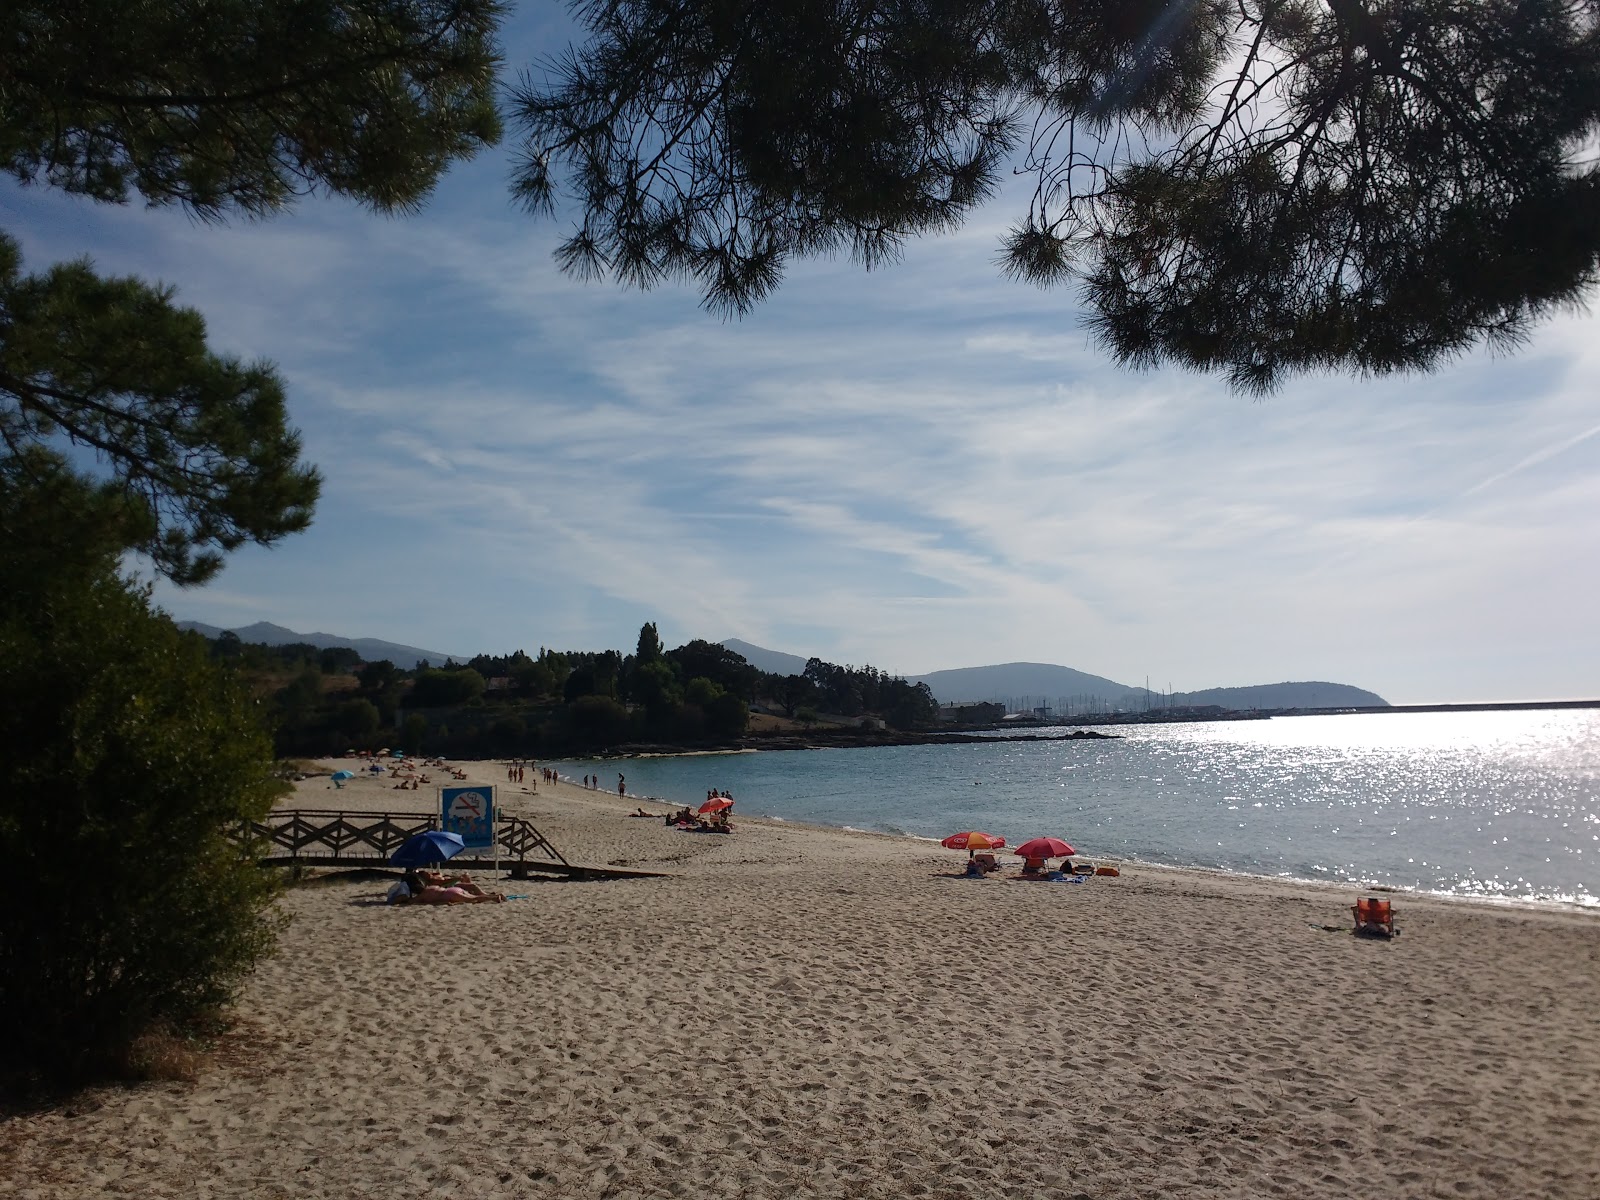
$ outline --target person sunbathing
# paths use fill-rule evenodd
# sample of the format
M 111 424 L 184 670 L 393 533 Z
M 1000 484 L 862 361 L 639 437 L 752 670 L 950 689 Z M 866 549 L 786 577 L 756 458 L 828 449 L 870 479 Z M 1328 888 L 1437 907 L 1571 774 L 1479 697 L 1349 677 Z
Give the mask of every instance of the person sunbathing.
M 469 903 L 502 902 L 507 898 L 503 893 L 487 891 L 464 875 L 449 879 L 439 872 L 424 869 L 409 872 L 388 891 L 388 903 L 395 905 L 418 904 L 432 906 L 440 906 Z
M 420 869 L 416 873 L 424 887 L 436 887 L 445 888 L 458 887 L 475 896 L 482 896 L 494 894 L 487 891 L 464 872 L 451 877 L 442 872 L 430 869 Z
M 482 892 L 475 894 L 459 886 L 453 886 L 448 888 L 426 887 L 419 893 L 412 895 L 408 901 L 398 901 L 406 903 L 437 906 L 472 903 L 503 902 L 507 897 L 503 894 L 494 892 Z

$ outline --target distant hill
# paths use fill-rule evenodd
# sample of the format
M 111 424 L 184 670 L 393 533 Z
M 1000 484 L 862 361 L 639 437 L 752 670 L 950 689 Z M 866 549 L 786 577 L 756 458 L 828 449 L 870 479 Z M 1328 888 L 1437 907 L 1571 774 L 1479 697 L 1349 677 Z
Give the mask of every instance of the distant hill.
M 243 642 L 276 646 L 293 643 L 307 643 L 320 649 L 333 648 L 351 648 L 360 653 L 364 661 L 389 660 L 402 669 L 413 669 L 421 661 L 425 660 L 436 666 L 454 656 L 440 652 L 369 638 L 350 638 L 322 633 L 299 633 L 266 621 L 231 630 Z M 225 630 L 196 621 L 178 621 L 179 629 L 196 631 L 213 640 Z M 465 662 L 467 657 L 456 656 L 458 661 Z
M 1019 708 L 1044 706 L 1059 710 L 1064 707 L 1099 706 L 1130 711 L 1168 703 L 1185 706 L 1216 705 L 1232 710 L 1310 708 L 1387 707 L 1387 702 L 1375 693 L 1344 684 L 1317 681 L 1209 689 L 1166 696 L 1059 665 L 1019 662 L 943 670 L 908 678 L 913 683 L 926 683 L 941 704 L 1000 700 Z M 760 670 L 784 675 L 803 673 L 807 658 L 762 648 L 735 638 L 720 643 L 740 654 Z
M 1019 662 L 1004 664 L 943 670 L 909 678 L 911 683 L 926 683 L 940 703 L 954 703 L 1032 698 L 1036 705 L 1055 706 L 1060 699 L 1095 698 L 1113 705 L 1132 689 L 1128 685 L 1059 665 Z
M 1317 681 L 1210 689 L 1173 695 L 1170 702 L 1182 705 L 1217 705 L 1230 710 L 1311 708 L 1388 707 L 1388 702 L 1376 694 L 1350 685 Z
M 803 674 L 808 658 L 768 649 L 737 639 L 726 639 L 719 644 L 739 654 L 760 671 L 786 676 Z

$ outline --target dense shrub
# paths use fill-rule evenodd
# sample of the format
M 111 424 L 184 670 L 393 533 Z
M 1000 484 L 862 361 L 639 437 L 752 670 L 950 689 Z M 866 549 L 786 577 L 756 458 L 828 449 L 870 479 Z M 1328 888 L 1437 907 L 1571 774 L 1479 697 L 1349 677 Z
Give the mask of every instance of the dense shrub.
M 455 669 L 425 669 L 417 671 L 414 686 L 404 702 L 409 706 L 426 708 L 464 705 L 482 697 L 486 682 L 478 672 L 469 668 Z
M 108 568 L 83 581 L 26 584 L 8 570 L 0 606 L 0 692 L 11 700 L 0 708 L 0 855 L 25 901 L 0 906 L 0 1023 L 9 1033 L 0 1073 L 7 1085 L 68 1083 L 118 1066 L 142 1037 L 182 1035 L 211 1023 L 275 938 L 271 881 L 237 837 L 245 821 L 265 813 L 282 785 L 273 780 L 270 747 L 253 703 L 197 636 L 183 634 Z
M 567 735 L 573 744 L 583 747 L 605 747 L 624 740 L 629 736 L 630 724 L 628 712 L 613 699 L 592 695 L 584 696 L 569 704 L 566 709 Z

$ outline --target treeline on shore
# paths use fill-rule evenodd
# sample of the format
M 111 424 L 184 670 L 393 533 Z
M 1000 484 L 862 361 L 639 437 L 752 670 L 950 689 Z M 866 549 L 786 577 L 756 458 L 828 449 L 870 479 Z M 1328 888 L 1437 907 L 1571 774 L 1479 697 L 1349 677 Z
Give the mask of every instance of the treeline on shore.
M 869 666 L 841 666 L 812 658 L 802 674 L 784 676 L 760 671 L 737 653 L 719 644 L 697 639 L 671 650 L 663 647 L 654 622 L 643 625 L 634 652 L 540 650 L 532 657 L 521 651 L 405 670 L 388 661 L 364 662 L 354 649 L 244 643 L 231 632 L 207 641 L 213 658 L 238 673 L 264 703 L 279 756 L 332 754 L 385 747 L 452 757 L 547 756 L 598 753 L 640 743 L 688 748 L 727 744 L 750 735 L 753 707 L 807 728 L 843 722 L 908 732 L 936 725 L 939 706 L 925 683 L 914 685 Z

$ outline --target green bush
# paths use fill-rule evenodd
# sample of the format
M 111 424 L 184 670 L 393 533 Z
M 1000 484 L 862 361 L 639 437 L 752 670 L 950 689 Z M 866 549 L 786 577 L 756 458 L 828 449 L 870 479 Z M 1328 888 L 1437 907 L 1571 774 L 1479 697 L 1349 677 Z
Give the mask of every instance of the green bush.
M 421 753 L 428 731 L 426 718 L 418 713 L 411 713 L 406 718 L 403 724 L 400 738 L 401 746 L 408 753 L 414 754 Z
M 466 705 L 481 697 L 485 686 L 484 678 L 476 671 L 469 668 L 451 670 L 427 669 L 417 671 L 413 688 L 404 700 L 407 706 L 425 708 Z
M 0 1024 L 10 1032 L 0 1074 L 7 1085 L 63 1085 L 116 1068 L 151 1033 L 184 1035 L 213 1023 L 252 967 L 273 947 L 279 921 L 272 913 L 273 883 L 254 862 L 256 847 L 237 840 L 245 820 L 265 814 L 283 785 L 273 780 L 271 748 L 254 703 L 198 637 L 184 635 L 150 607 L 146 596 L 106 569 L 85 580 L 24 583 L 8 570 L 0 613 L 0 745 L 0 856 L 26 901 L 0 906 Z
M 630 729 L 629 715 L 622 705 L 610 698 L 596 695 L 585 695 L 569 704 L 566 711 L 568 735 L 575 744 L 585 747 L 606 747 L 622 741 L 628 737 Z

